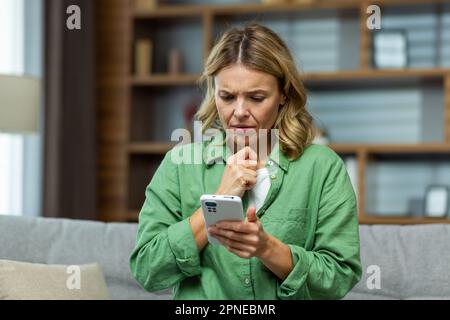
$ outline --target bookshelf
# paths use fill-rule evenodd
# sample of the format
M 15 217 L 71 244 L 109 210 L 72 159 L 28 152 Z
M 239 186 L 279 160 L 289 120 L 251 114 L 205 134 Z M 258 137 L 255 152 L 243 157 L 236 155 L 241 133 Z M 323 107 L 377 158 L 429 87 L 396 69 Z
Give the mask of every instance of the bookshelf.
M 366 9 L 369 4 L 377 4 L 383 9 L 392 7 L 406 15 L 417 6 L 419 14 L 422 6 L 436 5 L 432 8 L 437 12 L 446 12 L 445 1 L 414 0 L 410 1 L 396 0 L 363 1 L 357 0 L 317 0 L 309 4 L 288 4 L 266 5 L 257 3 L 224 5 L 168 5 L 149 11 L 135 9 L 131 1 L 111 0 L 100 0 L 98 5 L 105 3 L 98 15 L 98 39 L 102 45 L 98 51 L 99 62 L 97 75 L 98 99 L 98 135 L 99 139 L 98 176 L 98 198 L 100 219 L 107 221 L 136 221 L 144 198 L 144 190 L 165 153 L 176 144 L 170 141 L 170 131 L 185 124 L 182 119 L 183 107 L 190 101 L 197 101 L 201 95 L 197 83 L 203 62 L 219 33 L 227 26 L 253 20 L 264 23 L 273 20 L 278 25 L 304 17 L 309 21 L 320 20 L 322 15 L 351 26 L 357 25 L 357 33 L 349 33 L 358 50 L 357 61 L 343 62 L 339 61 L 328 70 L 306 70 L 302 74 L 306 86 L 313 96 L 320 97 L 331 89 L 349 93 L 378 90 L 393 90 L 395 99 L 396 90 L 408 96 L 410 90 L 423 90 L 422 105 L 431 105 L 440 113 L 432 135 L 414 128 L 416 135 L 414 139 L 407 137 L 396 140 L 347 141 L 343 139 L 333 139 L 330 147 L 344 158 L 353 157 L 357 164 L 357 187 L 359 219 L 361 224 L 406 224 L 449 223 L 450 219 L 402 216 L 393 212 L 372 212 L 378 208 L 371 205 L 374 192 L 368 173 L 379 164 L 418 163 L 420 170 L 426 171 L 429 166 L 443 166 L 446 173 L 450 167 L 450 65 L 443 66 L 415 67 L 399 70 L 380 70 L 372 67 L 371 31 L 365 27 L 367 15 Z M 170 38 L 167 29 L 175 33 L 182 31 L 177 37 L 195 34 L 196 38 L 187 43 L 180 42 L 185 52 L 195 48 L 187 59 L 188 66 L 182 74 L 167 74 L 164 67 L 164 54 L 157 51 L 163 47 L 167 51 L 167 44 L 157 45 L 161 38 Z M 142 36 L 152 37 L 155 54 L 153 65 L 157 65 L 149 76 L 133 76 L 133 45 L 135 40 Z M 418 106 L 415 114 L 406 116 L 417 122 L 426 115 Z M 326 113 L 327 108 L 320 106 L 311 110 Z M 344 28 L 337 37 L 347 36 Z M 313 99 L 319 105 L 327 100 Z M 436 101 L 435 92 L 440 97 Z M 421 124 L 426 128 L 430 124 Z

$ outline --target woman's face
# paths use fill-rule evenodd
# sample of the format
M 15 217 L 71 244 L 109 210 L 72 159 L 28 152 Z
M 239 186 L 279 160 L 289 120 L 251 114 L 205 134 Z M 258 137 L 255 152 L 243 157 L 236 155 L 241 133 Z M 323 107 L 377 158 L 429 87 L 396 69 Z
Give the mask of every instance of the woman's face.
M 215 100 L 220 120 L 224 129 L 232 133 L 231 138 L 235 145 L 239 148 L 254 143 L 258 143 L 259 129 L 267 129 L 267 133 L 270 137 L 270 130 L 273 126 L 277 118 L 278 110 L 280 105 L 284 104 L 285 98 L 279 89 L 277 79 L 272 75 L 262 72 L 249 69 L 241 64 L 235 64 L 231 66 L 223 69 L 215 76 Z

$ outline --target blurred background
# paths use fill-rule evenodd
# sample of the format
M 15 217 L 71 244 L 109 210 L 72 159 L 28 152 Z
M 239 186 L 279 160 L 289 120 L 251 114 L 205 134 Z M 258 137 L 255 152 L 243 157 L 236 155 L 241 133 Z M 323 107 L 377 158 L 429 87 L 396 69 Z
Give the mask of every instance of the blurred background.
M 145 188 L 166 152 L 178 142 L 171 141 L 171 133 L 178 128 L 192 129 L 193 116 L 202 98 L 202 90 L 197 84 L 204 60 L 218 36 L 227 28 L 255 21 L 270 27 L 282 37 L 291 50 L 308 91 L 308 107 L 319 130 L 316 143 L 327 144 L 344 159 L 358 198 L 359 217 L 361 224 L 412 224 L 449 222 L 450 176 L 450 2 L 434 0 L 382 0 L 374 1 L 344 0 L 219 0 L 209 1 L 193 0 L 177 1 L 163 0 L 0 0 L 0 214 L 41 216 L 110 221 L 136 221 L 144 199 Z

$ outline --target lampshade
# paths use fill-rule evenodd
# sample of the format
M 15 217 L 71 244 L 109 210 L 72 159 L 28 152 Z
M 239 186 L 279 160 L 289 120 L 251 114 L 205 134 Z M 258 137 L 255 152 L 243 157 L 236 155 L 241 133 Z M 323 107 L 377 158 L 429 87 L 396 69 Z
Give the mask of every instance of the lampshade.
M 21 133 L 29 133 L 38 131 L 39 117 L 39 108 L 41 100 L 40 80 L 26 76 L 22 76 L 0 75 L 0 132 Z

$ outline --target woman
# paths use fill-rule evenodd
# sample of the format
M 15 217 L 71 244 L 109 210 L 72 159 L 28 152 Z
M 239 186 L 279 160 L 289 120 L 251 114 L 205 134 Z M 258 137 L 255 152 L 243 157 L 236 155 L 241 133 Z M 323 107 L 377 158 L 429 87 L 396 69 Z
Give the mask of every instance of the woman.
M 283 41 L 271 30 L 256 23 L 242 29 L 234 28 L 225 33 L 212 50 L 206 63 L 203 78 L 207 88 L 206 95 L 196 117 L 203 122 L 203 132 L 210 128 L 217 128 L 218 132 L 211 141 L 178 146 L 167 153 L 146 190 L 146 200 L 141 211 L 136 246 L 130 258 L 130 265 L 133 275 L 143 287 L 150 291 L 174 287 L 174 299 L 341 299 L 361 278 L 358 224 L 355 195 L 342 160 L 328 147 L 310 144 L 313 137 L 312 119 L 306 109 L 306 94 L 291 55 Z M 224 245 L 209 245 L 199 199 L 201 195 L 210 193 L 242 196 L 246 221 L 222 221 L 207 230 Z M 181 153 L 193 155 L 200 152 L 203 157 L 201 164 L 175 163 L 172 155 Z M 225 148 L 223 153 L 211 151 L 221 145 Z M 247 135 L 248 130 L 258 134 Z

